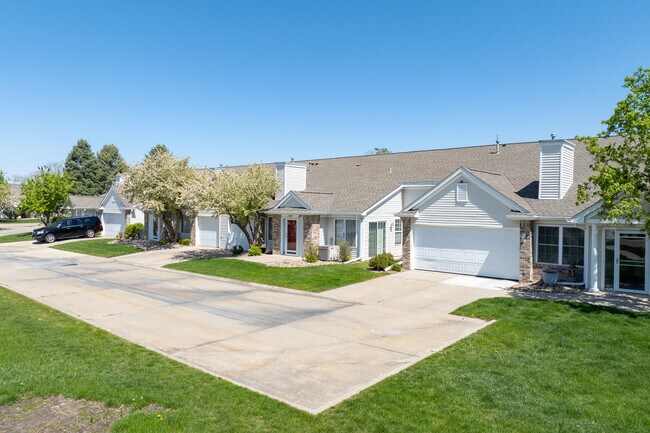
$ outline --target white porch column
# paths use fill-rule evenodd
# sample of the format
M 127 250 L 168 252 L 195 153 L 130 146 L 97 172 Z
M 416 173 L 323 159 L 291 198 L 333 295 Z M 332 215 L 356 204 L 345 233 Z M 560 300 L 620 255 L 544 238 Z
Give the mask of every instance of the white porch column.
M 590 246 L 589 251 L 589 264 L 588 262 L 589 276 L 587 290 L 589 292 L 599 292 L 598 285 L 598 235 L 597 224 L 591 224 L 590 228 L 591 238 Z

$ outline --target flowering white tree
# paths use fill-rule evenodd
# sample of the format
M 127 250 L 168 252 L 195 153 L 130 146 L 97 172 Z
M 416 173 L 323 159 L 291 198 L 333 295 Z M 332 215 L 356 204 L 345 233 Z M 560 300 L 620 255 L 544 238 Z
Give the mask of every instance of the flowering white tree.
M 189 158 L 178 158 L 166 150 L 151 152 L 143 160 L 128 168 L 119 187 L 120 193 L 132 202 L 137 204 L 159 216 L 162 220 L 166 238 L 173 243 L 177 241 L 177 220 L 183 208 L 189 213 L 198 212 L 199 200 L 191 197 L 191 191 L 197 191 L 195 186 L 200 172 L 189 164 Z
M 237 170 L 226 170 L 219 172 L 214 172 L 210 183 L 211 187 L 206 190 L 201 200 L 204 206 L 212 210 L 214 217 L 223 214 L 229 215 L 232 222 L 240 228 L 245 235 L 250 245 L 261 245 L 263 241 L 262 225 L 261 223 L 262 211 L 268 207 L 269 203 L 275 196 L 280 186 L 274 170 L 266 166 L 258 164 L 252 164 L 243 169 Z

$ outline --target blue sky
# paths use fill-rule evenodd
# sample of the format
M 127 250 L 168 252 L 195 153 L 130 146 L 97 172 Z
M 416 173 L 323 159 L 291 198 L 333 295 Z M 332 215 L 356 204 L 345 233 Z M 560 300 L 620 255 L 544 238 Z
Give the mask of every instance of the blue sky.
M 362 154 L 375 146 L 400 151 L 492 143 L 498 132 L 502 142 L 537 140 L 555 132 L 562 138 L 597 132 L 623 95 L 622 80 L 640 66 L 650 67 L 650 1 L 448 1 L 286 1 L 178 2 L 0 1 L 0 169 L 12 175 L 26 175 L 48 161 L 62 161 L 78 138 L 86 138 L 97 151 L 105 143 L 115 143 L 129 163 L 137 160 L 156 143 L 162 143 L 201 166 Z

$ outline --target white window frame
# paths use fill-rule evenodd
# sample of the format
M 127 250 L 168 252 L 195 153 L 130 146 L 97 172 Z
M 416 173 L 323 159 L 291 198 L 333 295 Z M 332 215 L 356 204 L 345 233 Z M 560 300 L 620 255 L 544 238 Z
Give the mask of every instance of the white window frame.
M 584 234 L 583 239 L 583 262 L 587 263 L 587 234 L 585 228 L 573 226 L 546 224 L 539 224 L 535 226 L 535 263 L 544 265 L 563 266 L 570 266 L 563 264 L 563 228 L 574 228 L 582 230 Z M 558 228 L 558 262 L 556 263 L 542 262 L 538 260 L 539 238 L 539 227 L 554 227 Z M 575 265 L 579 268 L 583 268 L 585 265 Z
M 394 244 L 397 245 L 402 245 L 403 243 L 403 230 L 402 223 L 401 219 L 397 218 L 394 222 Z M 398 244 L 397 239 L 397 233 L 401 234 L 400 235 L 400 241 Z
M 468 183 L 464 182 L 460 182 L 456 184 L 456 201 L 461 203 L 465 203 L 469 202 L 468 185 Z M 461 194 L 464 194 L 464 197 L 461 197 Z
M 335 218 L 334 223 L 334 241 L 335 245 L 338 245 L 338 241 L 336 235 L 336 229 L 337 221 L 343 221 L 345 227 L 344 234 L 348 233 L 348 226 L 347 228 L 349 222 L 353 224 L 354 228 L 355 238 L 353 244 L 351 241 L 350 246 L 352 247 L 356 247 L 358 236 L 359 238 L 358 228 L 356 219 L 348 218 Z M 341 240 L 347 240 L 345 237 Z

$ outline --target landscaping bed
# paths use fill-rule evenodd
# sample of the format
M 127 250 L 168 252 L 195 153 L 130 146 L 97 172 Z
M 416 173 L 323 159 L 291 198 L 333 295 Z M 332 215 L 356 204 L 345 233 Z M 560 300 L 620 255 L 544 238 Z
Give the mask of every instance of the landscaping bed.
M 564 285 L 560 283 L 553 285 L 546 284 L 540 279 L 539 281 L 528 283 L 519 283 L 508 288 L 508 290 L 516 292 L 528 292 L 551 293 L 557 293 L 572 294 L 584 292 L 584 286 L 568 285 Z

